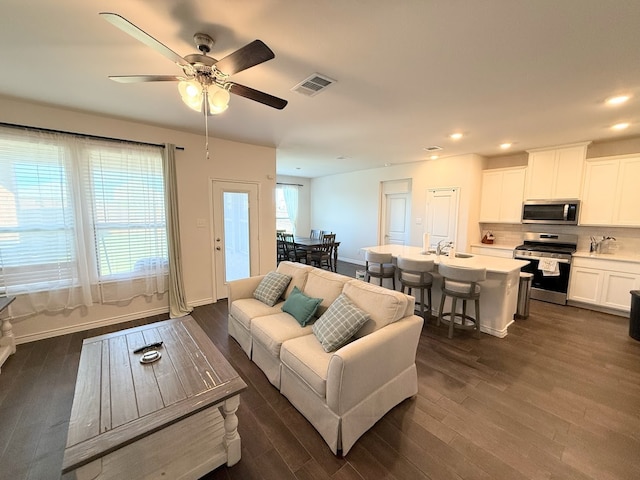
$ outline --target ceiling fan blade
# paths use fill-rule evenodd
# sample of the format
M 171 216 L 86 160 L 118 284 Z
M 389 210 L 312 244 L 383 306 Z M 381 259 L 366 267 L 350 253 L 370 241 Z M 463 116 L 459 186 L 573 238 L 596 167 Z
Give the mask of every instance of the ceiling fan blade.
M 107 12 L 101 12 L 100 15 L 106 20 L 121 30 L 158 52 L 178 65 L 182 67 L 192 68 L 190 64 L 182 57 L 126 19 L 118 14 Z
M 129 83 L 152 82 L 179 81 L 186 79 L 184 77 L 165 75 L 132 75 L 128 76 L 108 76 L 112 80 L 121 83 Z
M 232 75 L 239 72 L 269 60 L 275 58 L 275 55 L 269 47 L 260 40 L 256 40 L 244 46 L 220 60 L 215 65 L 217 70 L 226 75 Z
M 274 108 L 281 110 L 288 104 L 288 101 L 260 91 L 251 88 L 246 86 L 231 82 L 227 82 L 230 84 L 229 92 L 250 99 Z

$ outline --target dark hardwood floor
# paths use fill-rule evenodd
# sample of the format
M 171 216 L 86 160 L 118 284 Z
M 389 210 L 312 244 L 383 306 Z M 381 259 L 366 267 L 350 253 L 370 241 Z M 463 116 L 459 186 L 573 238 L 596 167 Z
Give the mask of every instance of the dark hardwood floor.
M 242 395 L 238 413 L 242 447 L 242 462 L 231 468 L 222 467 L 206 476 L 210 479 L 291 479 L 308 480 L 331 479 L 541 479 L 626 480 L 640 478 L 640 342 L 628 337 L 628 318 L 532 301 L 529 318 L 513 324 L 504 340 L 482 334 L 480 339 L 458 333 L 451 341 L 432 321 L 423 329 L 417 356 L 419 395 L 398 405 L 361 438 L 345 458 L 335 457 L 312 427 L 269 382 L 226 333 L 227 301 L 196 308 L 192 314 L 249 385 Z M 59 479 L 81 345 L 83 338 L 167 318 L 160 316 L 140 321 L 19 345 L 16 354 L 7 360 L 0 375 L 0 479 Z M 340 263 L 337 271 L 353 276 L 356 266 Z

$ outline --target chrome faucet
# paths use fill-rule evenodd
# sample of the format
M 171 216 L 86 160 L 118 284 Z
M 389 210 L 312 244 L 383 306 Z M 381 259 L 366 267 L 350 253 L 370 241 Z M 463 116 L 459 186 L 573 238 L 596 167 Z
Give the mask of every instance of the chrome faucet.
M 448 251 L 453 245 L 453 241 L 442 240 L 438 242 L 436 249 L 436 255 L 440 255 L 446 251 Z

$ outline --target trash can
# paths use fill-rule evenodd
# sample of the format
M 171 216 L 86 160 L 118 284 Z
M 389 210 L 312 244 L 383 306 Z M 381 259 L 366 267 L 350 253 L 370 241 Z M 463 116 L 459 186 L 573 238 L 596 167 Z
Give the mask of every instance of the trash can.
M 516 313 L 514 317 L 521 319 L 526 319 L 529 315 L 529 310 L 530 296 L 533 274 L 524 272 L 521 272 L 520 274 Z
M 633 338 L 640 341 L 640 290 L 630 290 L 631 298 L 630 320 L 629 331 L 629 335 Z

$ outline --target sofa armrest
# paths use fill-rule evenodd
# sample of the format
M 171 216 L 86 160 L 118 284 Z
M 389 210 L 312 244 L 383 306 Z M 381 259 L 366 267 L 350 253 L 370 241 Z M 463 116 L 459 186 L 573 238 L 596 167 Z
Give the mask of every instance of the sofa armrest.
M 424 320 L 420 316 L 412 315 L 401 319 L 350 343 L 335 352 L 329 363 L 326 390 L 327 404 L 336 414 L 341 415 L 414 364 L 419 340 Z
M 228 283 L 228 305 L 230 310 L 232 302 L 238 299 L 252 298 L 254 292 L 262 280 L 267 275 L 261 275 L 257 276 L 249 277 L 232 281 Z

